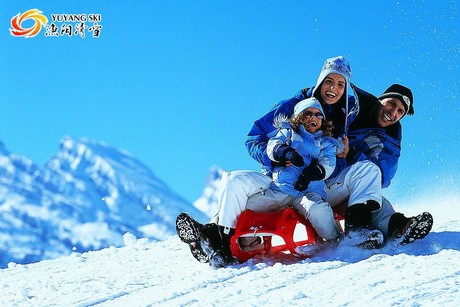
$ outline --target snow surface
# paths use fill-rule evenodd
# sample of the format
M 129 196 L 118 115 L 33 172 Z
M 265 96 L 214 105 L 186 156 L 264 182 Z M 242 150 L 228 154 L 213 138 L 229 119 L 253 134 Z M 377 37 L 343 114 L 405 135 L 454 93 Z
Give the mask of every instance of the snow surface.
M 8 268 L 0 270 L 0 306 L 148 306 L 152 305 L 171 306 L 187 305 L 198 306 L 286 306 L 291 305 L 314 306 L 361 306 L 369 304 L 380 306 L 400 305 L 405 306 L 457 306 L 460 302 L 460 199 L 455 190 L 446 199 L 432 196 L 407 202 L 402 211 L 410 215 L 428 210 L 433 214 L 435 222 L 432 232 L 424 239 L 398 248 L 390 243 L 380 250 L 368 251 L 341 246 L 321 251 L 313 258 L 302 260 L 297 259 L 288 254 L 271 254 L 257 257 L 246 262 L 221 269 L 215 269 L 205 264 L 198 263 L 190 254 L 188 247 L 175 236 L 159 242 L 152 242 L 144 238 L 137 239 L 134 235 L 128 233 L 123 236 L 125 246 L 120 248 L 111 247 L 98 251 L 75 253 L 65 257 L 24 265 L 9 263 Z

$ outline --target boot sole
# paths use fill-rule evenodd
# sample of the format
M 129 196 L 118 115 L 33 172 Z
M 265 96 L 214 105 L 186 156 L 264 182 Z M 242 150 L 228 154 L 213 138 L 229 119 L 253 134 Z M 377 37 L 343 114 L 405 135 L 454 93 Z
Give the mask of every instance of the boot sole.
M 427 212 L 425 212 L 415 217 L 403 235 L 402 239 L 400 244 L 402 245 L 414 242 L 415 240 L 422 239 L 428 235 L 431 230 L 433 223 L 433 218 L 431 214 Z
M 204 250 L 201 244 L 201 238 L 200 229 L 201 224 L 192 218 L 188 213 L 182 213 L 177 216 L 176 221 L 176 231 L 181 241 L 189 245 L 190 250 L 194 258 L 200 262 L 205 263 L 209 262 L 208 255 Z

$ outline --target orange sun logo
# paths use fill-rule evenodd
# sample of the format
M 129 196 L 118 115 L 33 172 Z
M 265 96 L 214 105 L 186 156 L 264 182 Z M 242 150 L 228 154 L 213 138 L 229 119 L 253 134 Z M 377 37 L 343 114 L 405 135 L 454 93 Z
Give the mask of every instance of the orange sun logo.
M 47 17 L 41 14 L 42 11 L 35 9 L 31 9 L 22 14 L 19 13 L 11 19 L 11 27 L 10 32 L 12 36 L 30 38 L 36 36 L 41 30 L 42 26 L 45 26 L 48 21 Z M 23 28 L 22 25 L 23 22 L 30 19 L 35 21 L 34 25 L 29 28 Z

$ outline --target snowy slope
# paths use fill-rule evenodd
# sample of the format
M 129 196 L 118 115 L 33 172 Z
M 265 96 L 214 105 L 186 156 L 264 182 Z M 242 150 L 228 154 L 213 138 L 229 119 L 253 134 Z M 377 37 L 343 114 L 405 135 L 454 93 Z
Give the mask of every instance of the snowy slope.
M 438 197 L 425 198 L 424 203 L 414 199 L 414 205 L 407 203 L 403 211 L 413 215 L 429 207 L 435 219 L 434 229 L 425 239 L 402 247 L 396 247 L 390 244 L 379 250 L 370 251 L 343 247 L 321 251 L 312 259 L 298 260 L 288 255 L 266 255 L 223 269 L 215 269 L 197 262 L 190 254 L 187 246 L 175 236 L 161 242 L 151 242 L 146 239 L 136 239 L 133 235 L 125 234 L 124 239 L 125 247 L 119 248 L 112 247 L 95 252 L 75 253 L 69 256 L 28 265 L 10 264 L 9 268 L 0 270 L 0 306 L 148 306 L 152 305 L 167 306 L 287 306 L 291 305 L 312 306 L 388 306 L 392 305 L 413 306 L 457 306 L 460 302 L 460 198 L 454 194 L 441 201 Z
M 0 268 L 5 267 L 8 262 L 27 263 L 68 255 L 73 251 L 82 252 L 112 246 L 123 246 L 123 234 L 129 232 L 139 237 L 146 237 L 152 240 L 163 240 L 175 233 L 175 216 L 182 211 L 189 211 L 205 220 L 205 215 L 171 190 L 145 166 L 127 152 L 118 150 L 106 144 L 85 139 L 77 140 L 67 137 L 62 140 L 59 152 L 43 167 L 38 166 L 28 159 L 11 153 L 0 143 Z

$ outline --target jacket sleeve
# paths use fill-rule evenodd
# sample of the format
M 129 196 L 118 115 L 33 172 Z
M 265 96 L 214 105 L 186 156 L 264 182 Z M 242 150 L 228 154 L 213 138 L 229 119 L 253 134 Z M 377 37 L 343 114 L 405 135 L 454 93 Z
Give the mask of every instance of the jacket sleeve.
M 303 89 L 297 93 L 294 97 L 281 101 L 274 106 L 271 111 L 256 121 L 254 123 L 248 134 L 248 137 L 245 143 L 247 149 L 250 156 L 265 167 L 271 169 L 271 161 L 267 154 L 267 144 L 270 138 L 276 134 L 276 129 L 274 126 L 274 120 L 279 114 L 283 114 L 289 117 L 293 114 L 294 106 L 300 101 L 306 98 L 310 95 L 311 90 Z
M 321 145 L 321 150 L 319 155 L 318 158 L 318 163 L 322 165 L 324 167 L 325 171 L 325 176 L 324 180 L 331 176 L 335 168 L 336 164 L 336 150 L 338 145 L 339 145 L 338 141 L 332 138 L 324 138 Z
M 271 168 L 271 161 L 267 154 L 267 144 L 269 139 L 275 131 L 273 124 L 275 110 L 272 110 L 263 117 L 256 121 L 248 134 L 248 137 L 245 143 L 247 149 L 250 156 L 258 162 L 263 165 Z
M 269 139 L 267 146 L 267 154 L 270 160 L 275 162 L 279 162 L 275 157 L 275 153 L 280 147 L 281 146 L 286 145 L 290 146 L 291 143 L 292 129 L 288 128 L 281 128 L 283 129 L 279 129 L 275 136 Z
M 397 170 L 399 157 L 400 157 L 400 142 L 390 138 L 383 133 L 377 130 L 373 130 L 362 139 L 356 138 L 353 135 L 349 136 L 350 144 L 350 151 L 347 157 L 347 162 L 349 165 L 358 161 L 369 160 L 376 164 L 380 168 L 382 175 L 382 188 L 385 188 L 389 186 Z

